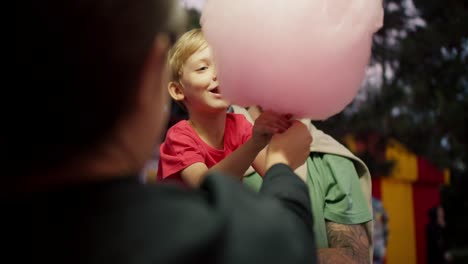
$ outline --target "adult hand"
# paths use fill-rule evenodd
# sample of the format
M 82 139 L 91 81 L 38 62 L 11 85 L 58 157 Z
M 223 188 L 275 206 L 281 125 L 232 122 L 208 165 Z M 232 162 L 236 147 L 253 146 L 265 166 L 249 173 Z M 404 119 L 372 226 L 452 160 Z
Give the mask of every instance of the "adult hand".
M 285 132 L 280 134 L 276 134 L 273 136 L 267 149 L 266 162 L 266 168 L 268 169 L 272 166 L 278 163 L 283 163 L 289 166 L 294 170 L 305 162 L 310 152 L 310 145 L 312 141 L 312 138 L 309 131 L 305 125 L 298 121 L 294 121 L 291 127 Z

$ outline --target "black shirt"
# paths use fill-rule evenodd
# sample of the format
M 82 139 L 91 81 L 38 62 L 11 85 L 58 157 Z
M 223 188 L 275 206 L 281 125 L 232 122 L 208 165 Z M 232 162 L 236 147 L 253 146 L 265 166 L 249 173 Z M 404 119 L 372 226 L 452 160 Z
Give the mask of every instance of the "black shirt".
M 19 195 L 9 202 L 7 209 L 8 222 L 5 240 L 8 255 L 17 263 L 27 262 L 32 263 L 269 263 L 316 263 L 316 251 L 312 228 L 312 218 L 307 186 L 286 165 L 276 165 L 267 172 L 260 193 L 254 193 L 228 177 L 221 175 L 209 175 L 199 190 L 185 190 L 170 185 L 145 185 L 138 183 L 136 177 L 89 184 L 76 185 L 54 191 L 30 193 Z

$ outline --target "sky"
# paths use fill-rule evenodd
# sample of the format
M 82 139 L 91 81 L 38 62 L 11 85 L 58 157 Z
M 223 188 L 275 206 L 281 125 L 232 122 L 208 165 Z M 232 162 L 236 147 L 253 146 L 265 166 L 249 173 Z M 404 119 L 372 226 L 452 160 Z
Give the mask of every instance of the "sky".
M 180 0 L 180 1 L 185 8 L 190 9 L 195 9 L 201 12 L 201 11 L 206 0 Z

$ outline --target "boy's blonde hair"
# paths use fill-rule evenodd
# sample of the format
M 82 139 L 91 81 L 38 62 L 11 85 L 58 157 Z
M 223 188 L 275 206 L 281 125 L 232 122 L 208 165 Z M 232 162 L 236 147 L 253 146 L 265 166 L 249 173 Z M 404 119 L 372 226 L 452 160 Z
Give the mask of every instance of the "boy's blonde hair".
M 193 29 L 183 34 L 177 41 L 174 45 L 169 52 L 168 57 L 168 64 L 171 75 L 170 81 L 178 82 L 182 76 L 182 69 L 185 63 L 191 55 L 208 45 L 201 29 L 197 28 L 198 29 Z

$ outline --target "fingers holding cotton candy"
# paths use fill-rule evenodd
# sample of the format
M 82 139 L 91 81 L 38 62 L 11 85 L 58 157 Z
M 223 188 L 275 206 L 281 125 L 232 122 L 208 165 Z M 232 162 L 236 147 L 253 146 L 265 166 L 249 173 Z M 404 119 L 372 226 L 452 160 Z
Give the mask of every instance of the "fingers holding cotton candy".
M 203 11 L 201 23 L 206 37 L 213 50 L 217 66 L 221 89 L 225 96 L 235 103 L 241 105 L 261 105 L 266 108 L 319 120 L 323 120 L 337 113 L 350 103 L 360 87 L 370 56 L 372 35 L 382 24 L 383 12 L 381 0 L 269 0 L 208 0 Z

